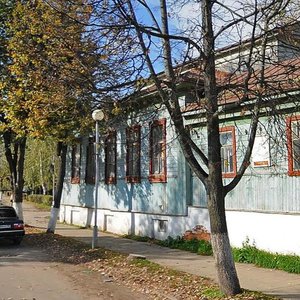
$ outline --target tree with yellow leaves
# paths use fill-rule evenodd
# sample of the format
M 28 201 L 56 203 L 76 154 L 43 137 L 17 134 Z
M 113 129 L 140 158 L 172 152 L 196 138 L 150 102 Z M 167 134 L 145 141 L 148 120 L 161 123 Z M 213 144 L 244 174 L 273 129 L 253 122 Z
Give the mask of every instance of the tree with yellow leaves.
M 12 5 L 10 16 L 7 21 L 3 23 L 7 36 L 4 47 L 7 59 L 6 67 L 7 75 L 1 77 L 2 94 L 0 99 L 1 115 L 1 128 L 5 143 L 6 155 L 12 176 L 11 182 L 13 194 L 13 201 L 18 213 L 22 218 L 22 205 L 23 175 L 26 139 L 28 136 L 43 139 L 49 136 L 54 137 L 59 144 L 59 155 L 61 159 L 61 170 L 54 199 L 55 216 L 58 214 L 65 164 L 65 157 L 68 143 L 81 133 L 89 129 L 91 107 L 95 85 L 94 76 L 96 68 L 99 68 L 99 57 L 96 47 L 90 36 L 85 30 L 85 25 L 88 21 L 89 15 L 89 6 L 82 0 L 74 1 L 70 4 L 66 1 L 52 1 L 48 4 L 40 0 L 19 1 Z

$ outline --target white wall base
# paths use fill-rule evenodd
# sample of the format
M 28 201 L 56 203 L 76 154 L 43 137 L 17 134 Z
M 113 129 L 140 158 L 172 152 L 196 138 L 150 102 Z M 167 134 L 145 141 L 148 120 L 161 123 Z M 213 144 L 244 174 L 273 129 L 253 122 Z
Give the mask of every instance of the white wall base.
M 300 256 L 300 236 L 297 231 L 300 227 L 300 215 L 290 215 L 270 214 L 249 212 L 227 211 L 227 219 L 229 234 L 231 245 L 239 247 L 247 238 L 259 248 L 268 251 L 289 254 L 293 253 Z M 208 211 L 204 208 L 194 207 L 188 207 L 188 216 L 174 216 L 147 214 L 130 212 L 121 212 L 106 210 L 98 210 L 97 219 L 97 224 L 100 230 L 106 231 L 118 234 L 132 234 L 152 237 L 158 239 L 163 240 L 170 236 L 174 237 L 183 235 L 186 230 L 190 230 L 197 225 L 202 225 L 210 231 Z M 60 220 L 72 224 L 86 227 L 94 224 L 94 210 L 90 208 L 62 205 L 60 215 Z
M 300 224 L 300 215 L 278 214 L 247 212 L 227 211 L 227 222 L 231 245 L 239 247 L 248 237 L 251 245 L 254 242 L 257 248 L 272 252 L 275 252 L 287 254 L 295 254 L 300 255 L 300 236 L 299 232 Z
M 209 230 L 209 226 L 207 209 L 201 208 L 195 208 L 191 207 L 189 210 L 189 217 L 181 216 L 172 216 L 148 214 L 129 212 L 122 212 L 106 210 L 98 210 L 97 217 L 97 224 L 100 230 L 111 232 L 118 234 L 133 234 L 143 236 L 147 236 L 163 240 L 170 236 L 174 237 L 183 235 L 185 231 L 190 229 L 199 224 L 204 226 Z M 94 222 L 94 210 L 90 208 L 65 205 L 61 205 L 60 216 L 60 221 L 84 227 L 93 226 Z

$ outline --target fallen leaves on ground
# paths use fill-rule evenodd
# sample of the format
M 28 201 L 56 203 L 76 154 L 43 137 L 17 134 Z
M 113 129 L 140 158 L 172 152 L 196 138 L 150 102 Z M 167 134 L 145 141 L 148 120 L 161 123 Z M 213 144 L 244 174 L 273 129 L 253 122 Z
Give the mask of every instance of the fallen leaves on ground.
M 228 297 L 222 295 L 217 286 L 210 280 L 202 277 L 181 272 L 170 269 L 140 258 L 128 259 L 128 256 L 100 248 L 94 249 L 90 249 L 88 245 L 73 239 L 54 234 L 47 234 L 35 228 L 27 228 L 24 242 L 30 245 L 38 247 L 47 251 L 53 261 L 66 263 L 80 265 L 90 272 L 99 272 L 103 277 L 105 282 L 113 282 L 119 284 L 125 285 L 132 290 L 145 294 L 149 299 L 174 299 L 191 300 L 195 299 L 204 300 L 216 299 L 233 300 L 270 300 L 275 298 L 263 295 L 259 293 L 246 291 L 240 295 Z

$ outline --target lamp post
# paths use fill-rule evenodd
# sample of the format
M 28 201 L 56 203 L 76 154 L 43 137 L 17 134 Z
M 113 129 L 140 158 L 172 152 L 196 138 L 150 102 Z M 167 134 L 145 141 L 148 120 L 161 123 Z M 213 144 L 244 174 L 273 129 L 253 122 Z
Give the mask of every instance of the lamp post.
M 102 110 L 101 109 L 93 110 L 92 117 L 95 122 L 95 133 L 96 137 L 95 142 L 95 188 L 94 219 L 93 235 L 92 240 L 92 249 L 93 249 L 97 246 L 98 234 L 97 218 L 98 202 L 98 196 L 99 176 L 99 150 L 100 146 L 99 139 L 99 121 L 103 120 L 104 116 L 104 114 Z

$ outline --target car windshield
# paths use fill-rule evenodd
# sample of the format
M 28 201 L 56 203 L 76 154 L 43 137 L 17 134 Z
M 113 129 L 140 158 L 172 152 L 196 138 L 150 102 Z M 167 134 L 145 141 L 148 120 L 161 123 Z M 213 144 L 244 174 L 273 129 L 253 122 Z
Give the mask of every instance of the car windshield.
M 16 217 L 16 211 L 15 213 L 14 209 L 8 208 L 0 208 L 0 218 L 5 218 Z

